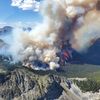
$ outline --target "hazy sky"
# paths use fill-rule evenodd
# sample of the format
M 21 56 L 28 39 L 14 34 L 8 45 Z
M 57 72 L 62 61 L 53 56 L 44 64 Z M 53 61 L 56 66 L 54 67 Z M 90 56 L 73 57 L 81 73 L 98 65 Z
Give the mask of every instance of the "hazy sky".
M 0 16 L 0 23 L 7 22 L 5 23 L 19 22 L 29 22 L 40 21 L 41 19 L 41 17 L 39 13 L 37 12 L 33 12 L 33 10 L 24 10 L 20 9 L 17 7 L 11 6 L 12 1 L 10 0 L 0 0 L 0 13 L 1 11 Z

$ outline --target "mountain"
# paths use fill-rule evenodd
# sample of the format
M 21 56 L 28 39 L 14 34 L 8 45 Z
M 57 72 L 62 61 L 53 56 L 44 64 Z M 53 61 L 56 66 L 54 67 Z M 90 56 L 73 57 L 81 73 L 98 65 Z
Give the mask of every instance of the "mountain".
M 100 65 L 100 38 L 96 40 L 93 44 L 93 45 L 90 46 L 85 54 L 83 54 L 84 58 L 84 61 L 89 64 L 93 64 Z
M 23 31 L 27 31 L 29 32 L 33 29 L 30 27 L 23 27 Z
M 14 28 L 10 26 L 5 26 L 1 28 L 0 29 L 0 35 L 11 33 Z M 30 32 L 32 29 L 31 27 L 19 27 L 24 31 Z
M 72 59 L 70 61 L 71 64 L 83 64 L 84 63 L 84 59 L 82 54 L 81 54 L 75 50 L 73 49 L 72 55 Z
M 29 70 L 29 69 L 21 67 L 22 68 L 17 68 L 10 72 L 6 74 L 0 75 L 0 100 L 56 100 L 54 99 L 59 100 L 79 100 L 77 96 L 76 96 L 72 93 L 71 93 L 67 87 L 66 79 L 65 77 L 52 74 L 48 73 L 50 74 L 45 74 L 45 72 L 39 71 L 38 72 Z
M 82 52 L 80 53 L 78 52 L 72 48 L 71 49 L 72 53 L 72 57 L 70 61 L 68 61 L 69 63 L 76 64 L 89 64 L 100 65 L 100 38 L 97 39 L 93 41 L 92 40 L 92 45 L 88 48 L 86 52 Z
M 6 34 L 12 32 L 13 28 L 14 27 L 9 26 L 5 26 L 2 28 L 0 28 L 0 35 Z

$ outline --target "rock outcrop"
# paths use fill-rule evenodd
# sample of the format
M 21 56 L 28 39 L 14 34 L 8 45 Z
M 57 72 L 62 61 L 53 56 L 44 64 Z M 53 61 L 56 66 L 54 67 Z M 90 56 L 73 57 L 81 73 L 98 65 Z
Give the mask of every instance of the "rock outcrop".
M 44 74 L 46 73 L 41 71 L 35 72 L 37 71 L 32 71 L 26 68 L 16 68 L 16 69 L 12 71 L 6 75 L 4 75 L 0 76 L 0 100 L 78 100 L 77 96 L 76 96 L 70 92 L 68 91 L 71 91 L 67 88 L 66 79 L 65 77 L 51 74 Z

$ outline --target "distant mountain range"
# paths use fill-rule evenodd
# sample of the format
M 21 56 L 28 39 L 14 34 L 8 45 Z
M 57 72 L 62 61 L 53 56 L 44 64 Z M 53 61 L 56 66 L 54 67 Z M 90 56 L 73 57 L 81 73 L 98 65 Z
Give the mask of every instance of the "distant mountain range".
M 100 38 L 98 38 L 88 49 L 85 53 L 81 53 L 81 54 L 74 50 L 73 49 L 72 57 L 73 57 L 71 61 L 69 62 L 73 63 L 77 63 L 75 64 L 79 63 L 92 64 L 96 65 L 100 65 Z
M 7 33 L 11 33 L 14 28 L 11 26 L 5 26 L 1 28 L 0 29 L 0 35 L 7 34 Z M 22 30 L 25 31 L 31 31 L 33 29 L 30 27 L 22 27 Z
M 98 39 L 94 42 L 92 46 L 89 47 L 87 52 L 83 55 L 84 57 L 85 62 L 89 64 L 94 64 L 98 65 L 99 64 L 100 66 L 100 38 Z
M 13 29 L 13 27 L 9 26 L 5 26 L 2 28 L 0 28 L 0 35 L 7 34 L 5 33 L 10 33 Z
M 33 29 L 30 27 L 23 27 L 23 31 L 31 31 Z

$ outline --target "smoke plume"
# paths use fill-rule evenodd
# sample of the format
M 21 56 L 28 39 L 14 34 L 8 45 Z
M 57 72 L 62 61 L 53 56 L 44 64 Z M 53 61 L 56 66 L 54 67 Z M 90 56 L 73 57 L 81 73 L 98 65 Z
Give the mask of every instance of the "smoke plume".
M 72 45 L 72 47 L 79 51 L 85 49 L 90 46 L 90 44 L 91 40 L 100 37 L 100 27 L 99 29 L 100 23 L 100 13 L 99 9 L 100 7 L 96 4 L 98 4 L 98 0 L 45 0 L 40 3 L 39 10 L 42 16 L 43 16 L 43 22 L 38 24 L 29 32 L 28 33 L 21 30 L 15 28 L 12 34 L 12 40 L 9 44 L 9 46 L 7 50 L 8 53 L 11 54 L 15 62 L 19 61 L 24 62 L 24 65 L 32 63 L 32 61 L 37 60 L 43 61 L 43 62 L 47 63 L 50 67 L 50 69 L 54 69 L 60 67 L 60 66 L 58 63 L 59 59 L 56 55 L 57 52 L 60 51 L 60 47 L 62 44 L 62 42 L 65 42 L 65 44 L 67 40 L 70 40 L 70 42 Z

